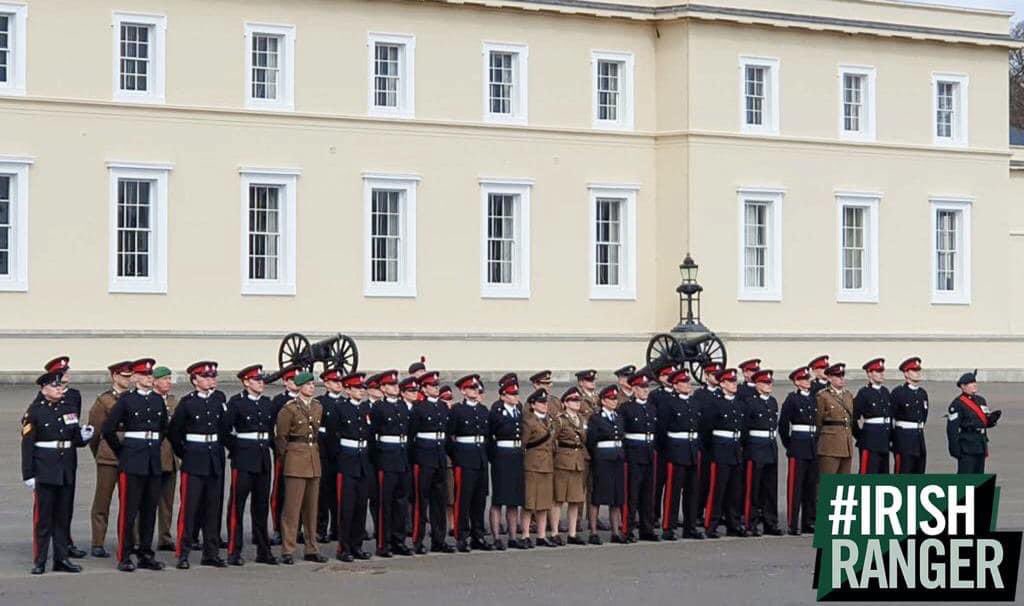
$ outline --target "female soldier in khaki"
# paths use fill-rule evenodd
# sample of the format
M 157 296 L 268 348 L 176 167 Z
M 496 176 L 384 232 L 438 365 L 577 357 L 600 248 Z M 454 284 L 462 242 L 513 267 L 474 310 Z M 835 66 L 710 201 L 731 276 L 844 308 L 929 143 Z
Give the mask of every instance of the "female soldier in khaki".
M 573 386 L 560 398 L 565 408 L 555 419 L 553 428 L 555 447 L 554 472 L 554 498 L 556 505 L 552 511 L 560 512 L 563 504 L 568 503 L 568 544 L 585 545 L 587 543 L 576 534 L 580 511 L 586 497 L 587 480 L 586 476 L 589 454 L 586 448 L 586 420 L 581 412 L 582 395 L 578 389 Z
M 522 440 L 524 448 L 525 503 L 523 520 L 524 542 L 528 548 L 533 545 L 529 537 L 531 519 L 535 517 L 538 537 L 536 542 L 538 546 L 554 547 L 561 544 L 561 537 L 556 535 L 555 541 L 548 541 L 545 537 L 549 511 L 553 507 L 554 444 L 550 418 L 547 414 L 548 410 L 547 392 L 538 389 L 528 399 L 528 404 L 532 407 L 532 411 L 524 415 L 522 423 Z

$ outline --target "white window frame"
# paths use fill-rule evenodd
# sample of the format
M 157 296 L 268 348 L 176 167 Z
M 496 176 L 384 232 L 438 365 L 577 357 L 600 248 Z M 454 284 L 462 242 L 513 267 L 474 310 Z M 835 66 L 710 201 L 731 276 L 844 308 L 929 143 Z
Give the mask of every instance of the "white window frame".
M 368 56 L 368 81 L 367 110 L 369 116 L 386 117 L 414 118 L 415 113 L 415 36 L 408 34 L 390 34 L 369 32 L 367 44 Z M 396 108 L 375 106 L 375 47 L 379 43 L 399 46 L 399 77 L 398 104 Z
M 528 68 L 529 50 L 527 45 L 489 42 L 484 42 L 482 52 L 482 71 L 483 115 L 484 121 L 493 123 L 526 125 L 528 121 Z M 517 55 L 513 69 L 513 95 L 511 99 L 513 111 L 509 114 L 492 113 L 490 109 L 489 68 L 489 59 L 491 51 L 496 52 L 512 53 Z
M 838 131 L 840 139 L 854 141 L 874 141 L 876 137 L 876 70 L 873 66 L 839 65 L 838 70 L 838 88 L 839 98 L 838 113 Z M 845 130 L 845 79 L 847 75 L 862 77 L 864 85 L 862 92 L 862 114 L 860 118 L 861 129 L 854 131 Z
M 119 102 L 152 103 L 165 103 L 166 65 L 166 41 L 167 19 L 166 15 L 140 13 L 114 12 L 112 21 L 113 39 L 113 100 Z M 120 85 L 120 46 L 121 26 L 126 23 L 149 26 L 151 32 L 149 65 L 150 71 L 147 78 L 148 90 L 144 92 L 121 90 Z
M 739 56 L 739 117 L 740 131 L 747 134 L 778 135 L 780 131 L 779 127 L 780 121 L 780 62 L 777 58 L 748 56 Z M 765 102 L 768 107 L 762 110 L 762 114 L 768 118 L 762 125 L 751 125 L 746 123 L 746 67 L 763 67 L 768 69 L 769 75 L 768 81 L 765 86 Z
M 533 179 L 503 179 L 481 178 L 479 182 L 481 195 L 480 274 L 481 298 L 516 298 L 527 299 L 531 296 L 530 249 L 530 210 Z M 488 228 L 488 199 L 490 194 L 506 194 L 518 196 L 517 230 L 519 259 L 517 264 L 512 267 L 516 279 L 510 285 L 494 284 L 488 282 L 487 238 Z
M 592 110 L 593 128 L 598 129 L 625 130 L 634 130 L 634 54 L 627 52 L 593 50 L 591 54 L 592 88 Z M 619 76 L 619 103 L 616 120 L 600 120 L 598 85 L 599 76 L 598 67 L 601 61 L 620 63 L 621 69 Z
M 636 300 L 637 217 L 637 206 L 636 202 L 639 184 L 592 183 L 588 185 L 589 215 L 588 231 L 589 235 L 588 275 L 590 276 L 590 300 Z M 621 255 L 619 264 L 620 278 L 618 285 L 601 285 L 597 284 L 596 235 L 596 207 L 598 199 L 618 198 L 624 202 L 620 218 Z
M 6 82 L 0 82 L 0 95 L 13 96 L 22 96 L 26 95 L 27 35 L 27 18 L 28 6 L 22 3 L 0 2 L 0 13 L 11 15 L 11 23 L 12 27 L 9 44 L 11 44 L 8 73 L 8 78 Z
M 109 177 L 109 242 L 108 246 L 109 274 L 108 293 L 167 294 L 168 235 L 168 181 L 173 165 L 162 163 L 132 162 L 107 162 Z M 149 266 L 151 275 L 146 278 L 121 277 L 117 276 L 118 184 L 121 179 L 134 179 L 152 181 L 156 186 L 152 188 L 151 211 L 151 229 L 153 240 L 150 247 L 151 255 Z
M 241 295 L 293 296 L 296 294 L 296 250 L 297 182 L 302 170 L 291 168 L 268 168 L 242 167 L 239 170 L 241 184 L 240 261 Z M 254 280 L 249 278 L 248 216 L 249 208 L 249 191 L 251 185 L 269 185 L 283 187 L 284 191 L 279 200 L 284 206 L 280 213 L 281 226 L 280 263 L 277 280 Z
M 835 197 L 836 201 L 837 293 L 836 297 L 838 302 L 875 303 L 879 302 L 879 210 L 881 195 L 876 193 L 858 192 L 836 192 Z M 865 211 L 864 226 L 865 231 L 862 288 L 850 289 L 844 287 L 843 264 L 844 260 L 843 247 L 843 221 L 844 209 L 850 207 L 861 208 Z
M 782 225 L 785 190 L 777 188 L 743 188 L 737 189 L 738 195 L 738 301 L 782 301 L 782 272 L 783 268 L 782 249 L 783 230 Z M 745 284 L 745 207 L 747 202 L 767 202 L 771 204 L 768 232 L 767 256 L 765 274 L 766 286 L 762 288 L 748 287 Z
M 934 196 L 929 198 L 930 206 L 930 224 L 929 243 L 931 273 L 929 277 L 932 305 L 971 305 L 972 264 L 971 255 L 971 210 L 974 202 L 973 198 L 964 197 Z M 941 291 L 936 288 L 937 261 L 936 240 L 937 214 L 941 210 L 956 211 L 960 213 L 961 223 L 958 240 L 959 250 L 957 278 L 959 278 L 959 288 L 954 291 Z
M 11 178 L 11 214 L 12 238 L 9 242 L 9 274 L 0 276 L 0 292 L 28 292 L 29 243 L 29 169 L 35 160 L 26 157 L 0 156 L 0 175 Z
M 367 297 L 417 297 L 416 271 L 417 253 L 416 255 L 417 193 L 418 185 L 421 179 L 418 175 L 378 173 L 363 173 L 364 192 L 363 219 L 364 269 L 363 294 Z M 400 219 L 399 281 L 395 283 L 372 282 L 372 258 L 371 241 L 372 219 L 372 195 L 374 190 L 382 190 L 401 191 L 403 195 L 400 206 Z
M 966 147 L 969 141 L 968 132 L 968 122 L 969 78 L 966 74 L 933 72 L 931 83 L 931 126 L 934 145 L 960 147 Z M 937 132 L 938 120 L 937 121 L 938 101 L 937 91 L 939 82 L 951 82 L 958 85 L 958 92 L 954 101 L 954 118 L 951 137 L 940 137 Z
M 246 108 L 260 110 L 294 111 L 295 51 L 296 29 L 295 25 L 287 25 L 246 22 L 244 26 L 245 79 L 245 90 L 244 95 Z M 282 37 L 280 52 L 282 56 L 279 62 L 280 78 L 278 85 L 279 98 L 275 100 L 260 99 L 252 97 L 252 37 L 256 34 L 261 34 Z

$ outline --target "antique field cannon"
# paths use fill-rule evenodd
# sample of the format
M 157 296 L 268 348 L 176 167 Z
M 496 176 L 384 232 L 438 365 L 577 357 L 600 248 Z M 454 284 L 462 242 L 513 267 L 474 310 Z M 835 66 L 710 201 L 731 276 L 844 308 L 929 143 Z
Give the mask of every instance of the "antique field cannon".
M 332 337 L 319 341 L 311 343 L 307 337 L 300 333 L 295 332 L 289 334 L 283 338 L 279 348 L 278 356 L 279 370 L 268 378 L 277 379 L 283 370 L 291 366 L 296 366 L 313 372 L 316 363 L 322 364 L 324 369 L 333 368 L 341 369 L 344 375 L 354 372 L 358 369 L 358 349 L 355 342 L 351 337 L 339 333 Z

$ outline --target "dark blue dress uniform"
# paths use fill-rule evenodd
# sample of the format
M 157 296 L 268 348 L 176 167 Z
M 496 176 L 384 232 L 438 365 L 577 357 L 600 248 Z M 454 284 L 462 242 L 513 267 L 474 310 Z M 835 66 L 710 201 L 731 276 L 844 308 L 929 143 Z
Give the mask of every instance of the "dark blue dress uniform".
M 640 401 L 635 396 L 621 406 L 624 434 L 624 449 L 627 465 L 628 509 L 624 518 L 627 540 L 633 540 L 633 530 L 638 527 L 641 539 L 649 540 L 658 538 L 654 531 L 654 514 L 656 490 L 655 473 L 658 463 L 658 457 L 655 436 L 657 429 L 657 415 L 654 405 L 648 400 Z
M 454 509 L 455 526 L 454 533 L 459 549 L 464 552 L 472 548 L 487 550 L 490 546 L 485 541 L 484 517 L 488 493 L 488 464 L 487 445 L 489 429 L 489 412 L 482 403 L 464 400 L 449 410 L 447 431 L 449 456 L 452 460 L 455 498 Z
M 660 453 L 654 470 L 655 476 L 654 503 L 653 508 L 655 525 L 660 524 L 664 508 L 662 507 L 667 468 L 664 460 Z M 662 383 L 649 392 L 648 399 L 656 413 L 660 417 L 663 406 L 677 395 L 671 384 Z M 658 379 L 667 378 L 676 372 L 676 367 L 670 364 L 660 370 Z M 672 524 L 677 524 L 678 520 L 674 519 Z
M 161 489 L 161 446 L 168 427 L 167 409 L 162 396 L 151 390 L 132 390 L 121 395 L 109 414 L 102 430 L 103 438 L 119 459 L 119 501 L 117 561 L 121 570 L 134 570 L 129 555 L 131 536 L 138 520 L 138 542 L 139 567 L 153 568 L 153 537 Z M 123 440 L 118 438 L 118 432 L 123 432 Z
M 701 537 L 696 528 L 699 509 L 699 480 L 701 456 L 701 429 L 703 406 L 694 396 L 673 393 L 672 397 L 664 399 L 658 414 L 657 440 L 665 463 L 665 485 L 661 516 L 663 538 L 673 539 L 681 499 L 683 510 L 683 533 L 685 537 Z
M 701 449 L 698 454 L 700 470 L 699 477 L 699 492 L 698 510 L 700 514 L 700 520 L 703 520 L 703 513 L 704 507 L 707 502 L 710 483 L 710 469 L 711 457 L 707 455 L 710 451 L 710 433 L 704 432 L 701 436 Z M 700 406 L 702 411 L 702 418 L 706 418 L 713 413 L 717 406 L 717 401 L 722 395 L 721 387 L 708 385 L 700 387 L 694 391 L 693 397 Z M 716 362 L 705 367 L 705 376 L 720 369 Z
M 947 420 L 947 436 L 950 455 L 957 460 L 957 474 L 973 474 L 985 472 L 985 460 L 988 455 L 988 441 L 987 432 L 989 428 L 994 427 L 1001 416 L 1001 411 L 990 411 L 985 398 L 977 394 L 971 395 L 963 393 L 957 398 L 953 400 L 948 409 Z M 970 377 L 973 383 L 973 373 Z
M 928 395 L 925 389 L 908 382 L 893 389 L 891 395 L 893 421 L 892 440 L 892 449 L 894 457 L 894 473 L 926 473 L 927 453 L 924 430 L 928 415 Z
M 522 407 L 519 405 L 509 408 L 500 400 L 493 403 L 489 415 L 488 428 L 491 469 L 491 506 L 522 507 L 525 499 L 524 454 L 522 442 Z
M 253 542 L 257 549 L 257 561 L 268 562 L 272 559 L 267 524 L 270 506 L 271 479 L 273 471 L 271 452 L 273 448 L 275 425 L 271 399 L 265 396 L 257 396 L 247 393 L 240 393 L 229 398 L 222 422 L 224 427 L 226 443 L 231 460 L 231 485 L 229 505 L 228 551 L 230 563 L 241 564 L 241 551 L 243 543 L 243 522 L 246 502 L 251 496 L 250 516 Z
M 625 479 L 628 472 L 625 461 L 625 453 L 623 447 L 624 432 L 623 427 L 623 417 L 615 411 L 604 409 L 599 413 L 591 416 L 587 422 L 587 447 L 591 457 L 590 468 L 592 481 L 591 504 L 599 506 L 604 505 L 610 507 L 624 507 L 626 503 L 626 488 Z
M 889 390 L 882 385 L 869 385 L 861 388 L 854 397 L 853 434 L 860 452 L 860 473 L 880 473 L 884 474 L 889 472 L 889 455 L 892 421 L 891 400 Z M 862 425 L 858 424 L 858 420 L 862 421 Z
M 754 535 L 759 535 L 758 523 L 762 525 L 765 534 L 782 534 L 778 527 L 777 498 L 778 468 L 778 453 L 777 434 L 779 407 L 775 398 L 767 394 L 759 394 L 743 401 L 744 408 L 745 466 L 744 517 L 747 529 Z M 762 375 L 767 371 L 759 371 L 755 376 L 755 382 L 763 380 Z
M 816 420 L 816 402 L 810 391 L 797 390 L 788 394 L 782 405 L 779 416 L 778 429 L 779 436 L 785 448 L 788 460 L 786 489 L 787 509 L 787 526 L 791 534 L 802 532 L 812 532 L 815 524 L 818 479 Z
M 338 405 L 327 427 L 328 438 L 335 449 L 335 467 L 337 471 L 338 548 L 337 557 L 345 561 L 351 561 L 358 557 L 364 559 L 370 556 L 361 549 L 365 533 L 368 498 L 375 485 L 374 469 L 370 453 L 372 444 L 371 409 L 368 403 L 345 398 Z M 348 379 L 355 384 L 362 383 L 362 374 L 356 378 Z
M 81 570 L 68 561 L 68 521 L 73 503 L 73 488 L 76 477 L 77 458 L 72 456 L 76 449 L 87 444 L 82 438 L 80 420 L 74 406 L 62 399 L 51 403 L 40 392 L 28 407 L 22 419 L 21 463 L 23 481 L 34 480 L 33 529 L 33 574 L 43 573 L 52 540 L 54 569 L 75 572 Z M 59 382 L 60 377 L 56 375 L 45 375 L 36 382 Z
M 740 518 L 743 493 L 742 465 L 743 461 L 742 439 L 744 412 L 741 402 L 738 397 L 723 394 L 716 402 L 715 407 L 703 419 L 710 462 L 708 499 L 704 509 L 704 520 L 705 530 L 709 538 L 718 538 L 717 528 L 724 512 L 725 525 L 731 534 L 744 534 Z
M 425 553 L 423 542 L 428 518 L 430 522 L 431 550 L 437 552 L 451 551 L 450 545 L 446 545 L 447 527 L 446 507 L 448 490 L 447 481 L 447 425 L 449 412 L 447 404 L 436 398 L 428 397 L 415 404 L 411 413 L 409 435 L 413 468 L 413 491 L 414 497 L 412 535 L 413 544 L 417 553 Z
M 337 473 L 333 453 L 334 448 L 327 438 L 327 426 L 331 421 L 344 397 L 342 393 L 336 394 L 327 393 L 316 398 L 321 404 L 323 411 L 323 416 L 318 435 L 318 442 L 321 465 L 319 500 L 317 514 L 317 531 L 318 541 L 324 543 L 337 539 L 338 525 L 336 502 L 337 498 Z
M 74 482 L 71 488 L 72 514 L 67 517 L 67 532 L 69 545 L 68 549 L 70 558 L 78 558 L 85 557 L 86 552 L 76 547 L 70 533 L 70 528 L 72 520 L 77 482 Z M 63 398 L 68 405 L 72 406 L 76 414 L 81 419 L 82 400 L 80 391 L 72 387 L 65 387 Z M 67 356 L 61 356 L 51 360 L 43 367 L 47 373 L 64 374 L 70 369 L 69 363 L 71 359 Z M 77 450 L 68 451 L 74 457 L 75 466 L 77 470 Z
M 409 409 L 405 401 L 398 399 L 386 398 L 373 404 L 371 410 L 371 426 L 374 437 L 373 458 L 377 471 L 377 510 L 376 514 L 377 554 L 383 557 L 390 557 L 392 551 L 403 553 L 409 551 L 405 544 L 406 515 L 408 511 L 408 496 L 410 464 L 408 448 Z

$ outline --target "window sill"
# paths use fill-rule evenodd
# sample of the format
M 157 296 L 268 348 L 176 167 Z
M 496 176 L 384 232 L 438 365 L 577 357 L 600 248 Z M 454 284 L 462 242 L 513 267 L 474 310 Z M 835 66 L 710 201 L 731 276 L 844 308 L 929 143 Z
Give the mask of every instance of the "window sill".
M 109 285 L 108 289 L 108 293 L 113 294 L 147 294 L 160 295 L 167 294 L 167 289 L 166 284 L 136 283 L 115 282 Z
M 0 96 L 26 96 L 27 92 L 25 87 L 7 86 L 0 86 Z
M 772 291 L 757 292 L 753 291 L 743 291 L 738 295 L 737 300 L 742 302 L 746 301 L 753 302 L 782 302 L 782 296 L 780 292 Z
M 146 104 L 161 105 L 166 103 L 165 97 L 162 95 L 135 95 L 125 94 L 115 94 L 113 97 L 113 101 L 117 103 Z
M 634 131 L 634 124 L 631 122 L 605 121 L 601 120 L 594 120 L 591 127 L 596 130 L 609 131 Z
M 943 306 L 949 305 L 960 306 L 968 306 L 972 303 L 969 295 L 940 295 L 933 292 L 931 299 L 931 304 Z
M 364 287 L 363 296 L 369 298 L 416 298 L 417 294 L 416 285 L 399 285 L 391 286 L 371 285 Z
M 596 301 L 605 300 L 634 301 L 637 299 L 635 289 L 628 289 L 624 288 L 618 289 L 606 289 L 592 286 L 589 298 Z
M 263 283 L 246 282 L 242 284 L 241 293 L 244 296 L 296 296 L 296 288 L 295 284 L 271 282 Z
M 836 300 L 839 303 L 855 303 L 877 304 L 879 301 L 879 297 L 877 293 L 868 293 L 852 291 L 842 291 L 837 295 Z
M 413 119 L 415 118 L 414 111 L 410 109 L 396 108 L 370 107 L 367 112 L 367 116 L 377 118 Z
M 741 133 L 746 135 L 765 136 L 777 136 L 780 134 L 777 128 L 742 126 L 740 130 Z
M 874 133 L 867 133 L 855 132 L 841 131 L 838 138 L 842 141 L 861 143 L 872 143 L 876 142 L 876 137 Z
M 511 125 L 527 125 L 528 123 L 526 116 L 500 114 L 493 114 L 489 113 L 484 115 L 484 123 Z
M 261 102 L 250 99 L 246 99 L 245 109 L 265 111 L 288 112 L 294 112 L 295 108 L 293 103 L 283 103 Z
M 480 295 L 482 299 L 530 299 L 530 292 L 528 288 L 517 287 L 501 288 L 489 286 L 483 286 Z
M 0 292 L 28 292 L 28 285 L 27 280 L 4 279 L 0 281 Z
M 949 148 L 968 148 L 968 142 L 964 140 L 937 138 L 933 140 L 933 144 L 940 147 Z

